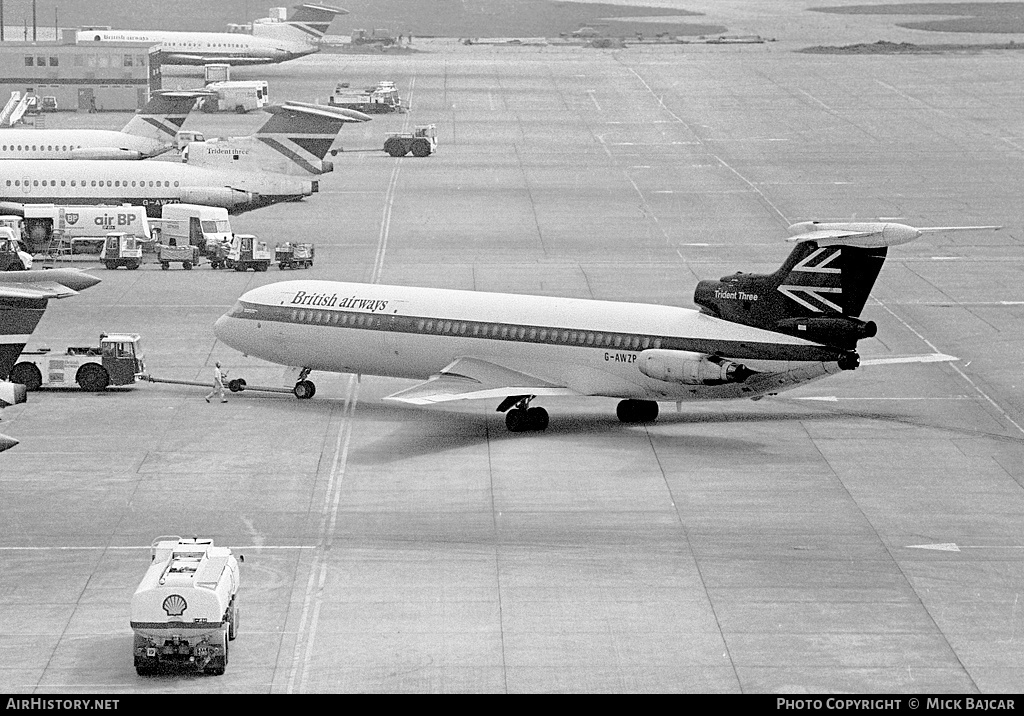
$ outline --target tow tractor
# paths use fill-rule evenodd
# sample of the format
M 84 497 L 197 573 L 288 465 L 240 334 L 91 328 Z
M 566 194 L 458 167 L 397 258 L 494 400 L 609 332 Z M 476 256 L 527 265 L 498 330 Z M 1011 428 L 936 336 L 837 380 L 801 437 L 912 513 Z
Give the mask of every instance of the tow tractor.
M 275 259 L 278 264 L 280 270 L 300 268 L 311 268 L 313 265 L 314 251 L 314 245 L 310 243 L 296 243 L 286 242 L 275 247 Z
M 106 268 L 112 270 L 122 266 L 130 270 L 138 269 L 142 261 L 142 245 L 134 235 L 123 233 L 108 233 L 105 238 L 100 257 Z
M 436 125 L 426 125 L 416 126 L 414 133 L 392 133 L 387 136 L 384 145 L 384 151 L 394 157 L 402 157 L 410 152 L 417 157 L 427 157 L 437 150 Z
M 14 230 L 6 226 L 0 226 L 0 271 L 17 271 L 31 269 L 33 261 L 32 256 L 25 250 L 20 240 L 15 234 Z
M 24 385 L 27 391 L 35 391 L 42 387 L 79 387 L 83 390 L 94 392 L 104 391 L 108 386 L 132 386 L 135 382 L 137 374 L 146 371 L 140 343 L 140 335 L 131 333 L 104 334 L 100 335 L 99 346 L 70 346 L 62 353 L 56 353 L 47 348 L 24 351 L 10 372 L 9 381 Z
M 271 262 L 272 254 L 268 247 L 267 242 L 259 240 L 257 236 L 246 234 L 237 234 L 232 237 L 231 246 L 226 261 L 228 267 L 240 272 L 246 271 L 251 268 L 258 272 L 267 271 Z

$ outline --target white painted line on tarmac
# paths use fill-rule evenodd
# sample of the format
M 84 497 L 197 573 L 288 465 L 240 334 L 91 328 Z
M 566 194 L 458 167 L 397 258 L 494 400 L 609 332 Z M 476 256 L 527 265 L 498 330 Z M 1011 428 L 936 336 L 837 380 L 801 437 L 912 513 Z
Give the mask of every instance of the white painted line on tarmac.
M 0 546 L 0 551 L 8 552 L 27 551 L 140 551 L 152 549 L 151 545 L 124 545 L 120 546 Z M 229 545 L 233 551 L 250 550 L 302 550 L 315 549 L 317 545 Z
M 959 545 L 955 543 L 936 543 L 932 544 L 908 545 L 906 549 L 917 549 L 956 552 L 973 549 L 980 550 L 1013 550 L 1024 549 L 1024 545 Z
M 597 110 L 598 111 L 603 111 L 601 107 L 596 99 L 595 94 L 595 90 L 588 90 L 586 91 Z

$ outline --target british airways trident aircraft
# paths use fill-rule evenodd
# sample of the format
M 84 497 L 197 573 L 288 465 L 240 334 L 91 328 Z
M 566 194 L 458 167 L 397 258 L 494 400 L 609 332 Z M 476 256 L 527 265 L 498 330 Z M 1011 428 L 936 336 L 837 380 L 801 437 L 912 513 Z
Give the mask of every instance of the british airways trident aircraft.
M 317 370 L 420 379 L 421 383 L 385 398 L 419 405 L 463 399 L 498 399 L 509 431 L 542 430 L 548 426 L 548 412 L 529 403 L 539 396 L 573 395 L 618 397 L 618 419 L 627 423 L 655 421 L 660 401 L 718 400 L 769 396 L 862 365 L 856 343 L 877 333 L 876 323 L 859 319 L 890 246 L 906 243 L 929 231 L 999 227 L 948 227 L 921 229 L 894 223 L 800 223 L 790 227 L 796 246 L 778 271 L 768 275 L 737 273 L 715 281 L 699 281 L 693 298 L 700 311 L 671 306 L 322 281 L 290 281 L 270 284 L 247 292 L 214 326 L 218 339 L 244 353 L 298 369 L 295 397 L 306 400 L 316 392 L 308 373 Z M 910 360 L 953 360 L 935 353 Z M 875 359 L 872 363 L 907 362 L 903 359 Z

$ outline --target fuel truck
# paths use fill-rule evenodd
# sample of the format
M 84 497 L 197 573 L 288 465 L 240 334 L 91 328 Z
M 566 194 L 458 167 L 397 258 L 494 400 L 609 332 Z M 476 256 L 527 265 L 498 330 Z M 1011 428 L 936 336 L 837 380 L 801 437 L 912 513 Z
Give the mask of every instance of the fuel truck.
M 134 664 L 138 675 L 152 674 L 162 666 L 184 666 L 215 675 L 223 675 L 228 662 L 229 642 L 236 638 L 239 621 L 237 594 L 239 583 L 238 561 L 227 547 L 216 547 L 211 539 L 183 539 L 177 536 L 158 537 L 151 545 L 151 565 L 133 596 L 131 606 L 131 626 L 134 632 Z

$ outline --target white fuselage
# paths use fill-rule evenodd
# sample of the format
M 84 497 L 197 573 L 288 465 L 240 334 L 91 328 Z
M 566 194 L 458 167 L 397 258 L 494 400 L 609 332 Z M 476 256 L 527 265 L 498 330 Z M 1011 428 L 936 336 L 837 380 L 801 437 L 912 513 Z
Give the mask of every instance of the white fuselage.
M 270 204 L 308 196 L 319 190 L 316 182 L 306 179 L 254 172 L 237 172 L 199 168 L 171 162 L 102 161 L 98 160 L 62 161 L 11 160 L 0 165 L 4 171 L 0 181 L 0 200 L 27 203 L 82 204 L 132 204 L 146 207 L 149 216 L 159 216 L 159 207 L 168 203 L 194 203 L 227 208 L 233 214 Z
M 126 153 L 136 152 L 139 157 L 127 156 L 122 158 L 141 158 L 155 156 L 169 149 L 170 143 L 113 130 L 80 129 L 76 130 L 50 129 L 0 129 L 0 159 L 7 160 L 15 159 L 38 160 L 42 159 L 65 160 L 79 158 L 83 150 L 110 150 L 112 155 L 119 150 Z
M 263 286 L 244 294 L 230 312 L 218 320 L 215 329 L 218 338 L 241 352 L 277 363 L 315 370 L 426 379 L 461 358 L 473 358 L 520 372 L 580 394 L 652 400 L 695 400 L 752 397 L 784 390 L 838 371 L 838 351 L 799 338 L 723 321 L 691 309 L 667 306 L 548 297 L 319 281 L 290 281 Z M 639 354 L 648 349 L 676 350 L 728 358 L 760 372 L 744 382 L 718 385 L 693 385 L 652 379 L 639 370 Z
M 77 40 L 80 45 L 133 42 L 148 43 L 159 46 L 165 64 L 192 65 L 202 65 L 210 63 L 223 63 L 235 65 L 266 64 L 281 62 L 317 52 L 317 47 L 310 44 L 260 37 L 238 33 L 221 33 L 164 31 L 103 30 L 82 30 L 77 33 Z

